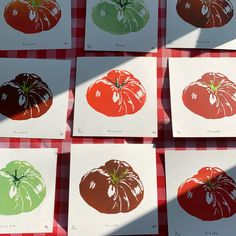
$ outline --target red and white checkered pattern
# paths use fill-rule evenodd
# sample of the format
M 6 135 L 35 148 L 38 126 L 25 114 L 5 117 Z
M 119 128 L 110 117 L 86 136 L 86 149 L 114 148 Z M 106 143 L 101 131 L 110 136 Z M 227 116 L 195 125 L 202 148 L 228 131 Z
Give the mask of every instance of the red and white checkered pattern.
M 236 57 L 236 51 L 204 50 L 193 50 L 165 49 L 166 1 L 167 0 L 159 0 L 159 9 L 157 9 L 159 16 L 158 41 L 158 53 L 139 53 L 117 52 L 85 52 L 83 48 L 85 28 L 85 10 L 86 0 L 72 0 L 72 49 L 68 50 L 8 51 L 0 51 L 0 57 L 17 58 L 33 58 L 56 59 L 71 59 L 72 63 L 70 83 L 69 100 L 67 118 L 67 128 L 65 140 L 51 140 L 16 138 L 0 138 L 0 148 L 58 148 L 59 155 L 58 160 L 55 209 L 53 234 L 17 234 L 17 236 L 27 235 L 32 236 L 56 235 L 61 236 L 67 235 L 68 206 L 69 180 L 69 173 L 70 143 L 154 143 L 157 147 L 157 174 L 159 218 L 159 236 L 168 236 L 165 182 L 164 159 L 164 153 L 166 149 L 184 150 L 189 149 L 193 149 L 197 150 L 204 149 L 231 149 L 236 147 L 236 138 L 212 139 L 205 138 L 177 139 L 172 137 L 171 122 L 170 97 L 167 62 L 168 57 Z M 75 76 L 76 57 L 81 56 L 148 56 L 157 58 L 157 67 L 158 117 L 159 137 L 154 139 L 148 138 L 71 138 L 73 114 Z

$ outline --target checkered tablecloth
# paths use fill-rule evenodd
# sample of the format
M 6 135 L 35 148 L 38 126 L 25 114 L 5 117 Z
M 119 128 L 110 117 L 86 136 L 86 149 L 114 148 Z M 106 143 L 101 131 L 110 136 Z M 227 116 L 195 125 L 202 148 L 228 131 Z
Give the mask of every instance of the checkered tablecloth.
M 236 57 L 236 51 L 204 50 L 183 50 L 165 49 L 166 1 L 167 0 L 159 0 L 159 7 L 158 12 L 159 16 L 158 39 L 158 53 L 138 53 L 116 52 L 85 52 L 83 48 L 85 28 L 85 10 L 86 0 L 72 0 L 72 49 L 68 50 L 9 51 L 0 51 L 0 57 L 17 58 L 33 58 L 56 59 L 68 59 L 72 60 L 68 109 L 67 114 L 67 125 L 66 138 L 63 140 L 51 140 L 15 138 L 0 138 L 0 148 L 58 148 L 58 159 L 54 223 L 53 234 L 17 234 L 18 236 L 23 235 L 57 235 L 62 236 L 67 235 L 68 208 L 70 149 L 70 144 L 76 143 L 154 143 L 157 147 L 157 171 L 159 226 L 160 236 L 164 236 L 168 235 L 165 187 L 164 158 L 164 153 L 166 149 L 184 150 L 189 149 L 226 149 L 235 148 L 236 144 L 236 138 L 232 138 L 206 139 L 202 138 L 194 139 L 176 139 L 172 137 L 171 122 L 170 97 L 168 74 L 167 61 L 168 57 Z M 158 130 L 159 128 L 158 138 L 153 139 L 147 138 L 72 138 L 72 131 L 73 110 L 74 96 L 75 74 L 76 57 L 81 56 L 144 56 L 157 58 L 157 89 L 158 95 L 157 99 L 158 103 Z

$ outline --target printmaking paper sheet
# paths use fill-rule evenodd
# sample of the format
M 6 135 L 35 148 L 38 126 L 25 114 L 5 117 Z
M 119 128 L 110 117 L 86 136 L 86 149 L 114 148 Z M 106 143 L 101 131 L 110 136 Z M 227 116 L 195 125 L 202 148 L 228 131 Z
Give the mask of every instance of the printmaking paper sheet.
M 170 83 L 173 137 L 235 137 L 236 131 L 233 127 L 234 127 L 236 116 L 236 81 L 235 72 L 236 60 L 228 58 L 169 58 Z
M 75 98 L 74 123 L 73 136 L 116 136 L 157 137 L 157 123 L 156 66 L 156 58 L 132 57 L 86 57 L 77 59 L 77 72 Z
M 231 0 L 229 1 L 222 1 L 219 5 L 217 1 L 208 4 L 204 1 L 198 1 L 192 0 L 188 1 L 184 0 L 180 1 L 167 0 L 167 17 L 166 40 L 166 46 L 169 48 L 194 48 L 217 49 L 236 49 L 236 31 L 235 33 L 236 20 L 235 16 L 236 2 Z M 184 7 L 187 5 L 188 3 L 188 7 Z
M 190 235 L 197 236 L 208 236 L 212 235 L 223 236 L 229 236 L 233 235 L 236 229 L 235 223 L 236 217 L 235 210 L 232 206 L 235 202 L 236 175 L 235 166 L 236 161 L 235 150 L 197 150 L 175 151 L 167 150 L 165 154 L 166 177 L 167 195 L 168 225 L 169 236 L 186 236 Z M 208 179 L 208 183 L 212 183 L 212 186 L 215 186 L 215 190 L 210 190 L 211 185 L 203 184 L 203 179 Z M 212 200 L 216 201 L 214 206 Z M 192 185 L 195 188 L 188 188 Z M 218 177 L 214 173 L 219 173 Z M 209 206 L 207 209 L 204 207 Z M 215 176 L 215 178 L 210 177 Z
M 26 1 L 16 4 L 15 1 L 9 0 L 2 0 L 0 3 L 0 29 L 1 35 L 0 46 L 0 50 L 19 50 L 52 49 L 62 49 L 71 48 L 71 1 L 59 0 L 43 3 L 39 6 L 33 6 L 33 3 L 29 3 Z
M 71 150 L 70 187 L 69 208 L 69 215 L 68 232 L 70 236 L 77 235 L 85 236 L 86 235 L 109 235 L 158 234 L 157 198 L 156 165 L 156 157 L 154 145 L 122 144 L 106 144 L 102 145 L 96 144 L 88 144 L 82 145 L 78 145 L 72 145 Z M 91 228 L 91 221 L 93 225 Z
M 0 103 L 0 121 L 1 125 L 0 134 L 1 137 L 14 137 L 37 138 L 50 138 L 61 139 L 65 138 L 67 109 L 68 101 L 68 94 L 70 75 L 70 66 L 71 62 L 68 60 L 52 60 L 30 59 L 10 59 L 2 58 L 0 61 L 0 72 L 1 70 L 0 85 L 1 96 Z
M 145 52 L 157 50 L 157 39 L 158 17 L 158 0 L 127 1 L 116 1 L 87 0 L 86 11 L 86 22 L 85 45 L 85 50 L 121 51 L 143 51 Z
M 0 149 L 0 153 L 1 157 L 0 162 L 0 181 L 1 185 L 0 212 L 0 233 L 3 234 L 26 233 L 49 233 L 53 231 L 54 204 L 55 200 L 55 191 L 56 171 L 57 153 L 57 149 L 16 149 Z

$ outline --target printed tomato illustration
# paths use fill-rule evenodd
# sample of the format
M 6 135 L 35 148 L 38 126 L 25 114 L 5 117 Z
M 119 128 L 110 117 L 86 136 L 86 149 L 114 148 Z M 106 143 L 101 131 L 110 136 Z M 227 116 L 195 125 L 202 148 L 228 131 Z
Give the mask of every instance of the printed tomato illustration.
M 94 24 L 102 30 L 110 33 L 119 35 L 120 34 L 127 34 L 131 32 L 135 32 L 140 30 L 146 25 L 149 20 L 149 10 L 147 6 L 143 0 L 100 0 L 100 2 L 96 4 L 93 8 L 92 13 L 92 17 Z
M 61 9 L 59 5 L 56 0 L 11 0 L 6 6 L 4 12 L 4 16 L 6 23 L 16 30 L 26 34 L 32 34 L 50 30 L 58 23 L 61 17 Z
M 179 204 L 187 213 L 204 221 L 211 221 L 218 220 L 224 218 L 230 217 L 236 213 L 236 185 L 235 181 L 222 170 L 217 167 L 204 167 L 199 170 L 197 174 L 192 177 L 187 179 L 178 189 L 178 197 L 177 197 Z
M 118 160 L 110 160 L 105 163 L 105 165 L 98 168 L 93 169 L 84 175 L 82 178 L 79 186 L 80 190 L 80 194 L 87 204 L 94 208 L 98 211 L 102 213 L 110 214 L 114 214 L 122 212 L 124 213 L 129 212 L 135 209 L 141 202 L 143 198 L 144 194 L 144 189 L 141 181 L 138 175 L 127 162 Z
M 184 104 L 190 111 L 203 117 L 209 119 L 216 119 L 234 115 L 236 112 L 236 84 L 228 79 L 226 76 L 220 73 L 209 72 L 204 74 L 201 78 L 195 82 L 193 82 L 185 88 L 182 95 L 182 99 Z
M 176 9 L 178 14 L 183 20 L 196 27 L 203 28 L 221 27 L 225 25 L 232 19 L 234 12 L 233 4 L 232 4 L 230 0 L 178 0 L 177 2 Z
M 125 70 L 111 70 L 106 76 L 96 81 L 88 88 L 86 96 L 87 97 L 87 101 L 91 107 L 97 111 L 107 116 L 113 117 L 122 116 L 135 113 L 141 109 L 145 103 L 146 99 L 146 92 L 144 88 L 138 79 L 134 77 L 131 73 Z
M 29 163 L 25 161 L 15 160 L 7 164 L 6 167 L 0 170 L 0 184 L 1 188 L 0 195 L 0 215 L 15 215 L 26 212 L 30 212 L 36 208 L 41 204 L 44 199 L 46 195 L 46 188 L 45 183 L 40 173 Z
M 37 118 L 41 116 L 47 112 L 51 106 L 53 101 L 53 96 L 51 91 L 45 82 L 42 81 L 40 77 L 35 74 L 26 73 L 22 73 L 17 75 L 14 79 L 1 85 L 0 90 L 0 113 L 14 120 L 24 120 L 32 118 Z

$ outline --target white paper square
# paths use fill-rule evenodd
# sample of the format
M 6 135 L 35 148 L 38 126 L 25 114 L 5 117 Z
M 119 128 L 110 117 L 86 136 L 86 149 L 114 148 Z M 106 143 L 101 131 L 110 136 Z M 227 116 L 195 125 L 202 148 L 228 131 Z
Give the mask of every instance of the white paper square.
M 94 7 L 99 3 L 102 8 L 98 7 L 101 11 L 100 15 L 108 14 L 117 8 L 120 9 L 118 3 L 114 5 L 114 1 L 92 0 L 87 0 L 86 11 L 86 21 L 85 42 L 84 46 L 85 50 L 92 50 L 115 51 L 139 51 L 144 52 L 153 51 L 157 51 L 157 39 L 158 17 L 158 0 L 133 1 L 127 4 L 135 5 L 136 3 L 138 7 L 133 10 L 131 5 L 131 10 L 126 10 L 126 14 L 132 15 L 130 22 L 135 22 L 135 26 L 139 24 L 137 20 L 138 15 L 144 14 L 143 11 L 149 12 L 149 19 L 144 27 L 135 32 L 130 32 L 126 34 L 118 34 L 110 33 L 110 26 L 108 31 L 104 31 L 104 30 L 100 28 L 94 23 L 92 15 Z M 122 20 L 122 12 L 117 13 L 118 22 Z M 108 5 L 107 12 L 108 13 L 104 12 L 104 5 Z M 143 6 L 142 2 L 144 2 L 144 8 L 142 7 L 142 11 L 136 12 Z
M 233 58 L 170 58 L 169 61 L 170 81 L 171 101 L 173 136 L 176 137 L 235 137 L 236 134 L 235 123 L 236 116 L 234 115 L 214 119 L 210 118 L 206 118 L 193 112 L 184 105 L 182 98 L 183 91 L 187 86 L 201 78 L 206 73 L 212 72 L 215 73 L 220 73 L 227 77 L 231 81 L 236 84 L 235 73 L 236 60 Z M 214 105 L 214 99 L 211 95 L 206 97 L 199 107 L 212 103 Z M 236 100 L 230 104 L 235 104 Z
M 70 188 L 69 207 L 69 215 L 68 232 L 69 236 L 78 235 L 84 236 L 89 235 L 107 235 L 154 234 L 158 233 L 157 195 L 156 170 L 156 158 L 155 149 L 152 145 L 124 144 L 107 144 L 102 145 L 96 144 L 86 144 L 84 145 L 72 145 L 71 150 Z M 131 211 L 124 213 L 108 214 L 100 212 L 86 203 L 84 199 L 81 197 L 79 187 L 81 179 L 86 173 L 95 168 L 98 168 L 103 165 L 108 161 L 113 159 L 114 160 L 126 161 L 130 165 L 139 177 L 144 187 L 144 197 L 138 206 Z M 91 227 L 91 222 L 93 222 L 93 227 Z
M 12 0 L 2 0 L 0 3 L 0 30 L 1 34 L 0 45 L 0 50 L 24 50 L 47 49 L 62 49 L 71 48 L 71 1 L 60 0 L 56 0 L 57 4 L 58 3 L 61 14 L 61 16 L 59 20 L 55 26 L 49 30 L 43 31 L 36 33 L 22 33 L 23 29 L 17 30 L 15 29 L 6 22 L 4 15 L 5 9 Z M 15 15 L 22 14 L 19 9 L 30 9 L 29 4 L 26 6 L 25 0 L 24 3 L 18 3 L 19 7 L 17 7 L 17 4 L 13 5 L 12 11 Z M 35 16 L 34 13 L 29 11 L 29 18 L 31 18 L 31 22 L 33 22 Z M 21 17 L 22 21 L 22 25 L 27 25 L 27 23 L 23 21 L 23 17 Z M 52 11 L 56 13 L 58 9 L 54 6 L 55 7 Z M 39 26 L 41 21 L 37 21 L 37 23 Z M 31 27 L 32 29 L 35 25 L 33 23 Z M 42 15 L 42 11 L 38 14 Z M 11 13 L 9 10 L 9 16 Z M 16 21 L 19 21 L 18 17 Z M 47 4 L 50 5 L 50 3 Z
M 196 175 L 201 168 L 208 167 L 217 167 L 224 171 L 224 172 L 236 182 L 236 176 L 235 165 L 236 161 L 235 150 L 203 150 L 197 151 L 193 150 L 189 151 L 171 151 L 167 150 L 165 154 L 166 175 L 167 197 L 168 221 L 168 227 L 169 235 L 176 235 L 186 236 L 190 235 L 195 236 L 207 236 L 211 235 L 228 236 L 234 235 L 236 228 L 235 224 L 236 214 L 235 214 L 230 217 L 209 221 L 202 220 L 188 213 L 181 207 L 177 199 L 178 188 L 188 179 Z M 216 204 L 222 204 L 220 201 Z
M 156 58 L 132 57 L 85 57 L 83 58 L 78 58 L 77 63 L 77 76 L 76 81 L 75 102 L 73 134 L 75 136 L 117 136 L 124 137 L 122 136 L 145 137 L 157 137 L 157 103 L 156 72 Z M 96 81 L 104 77 L 112 70 L 128 71 L 136 78 L 140 81 L 146 92 L 146 100 L 143 106 L 136 113 L 113 117 L 105 115 L 102 113 L 97 111 L 88 104 L 86 96 L 88 88 Z M 114 93 L 115 98 L 114 99 L 118 96 Z M 145 125 L 142 124 L 145 120 Z M 107 102 L 105 98 L 104 102 Z
M 61 139 L 65 138 L 67 109 L 68 101 L 68 95 L 70 76 L 70 70 L 71 60 L 65 60 L 29 59 L 10 59 L 2 58 L 0 61 L 0 72 L 1 70 L 0 84 L 3 88 L 3 84 L 12 80 L 18 75 L 22 73 L 26 73 L 35 74 L 40 77 L 42 81 L 46 83 L 52 94 L 52 104 L 48 111 L 39 117 L 21 120 L 14 120 L 6 116 L 0 109 L 0 120 L 1 124 L 0 135 L 2 137 L 14 137 L 37 138 L 50 138 Z M 5 96 L 2 93 L 0 96 Z M 8 110 L 11 109 L 11 104 Z
M 166 48 L 188 48 L 223 49 L 236 49 L 236 34 L 235 30 L 236 24 L 235 13 L 236 5 L 235 1 L 223 1 L 217 6 L 218 2 L 208 3 L 204 1 L 200 1 L 191 0 L 188 2 L 185 0 L 180 1 L 167 0 L 167 16 L 166 39 Z M 200 15 L 205 14 L 214 17 L 214 13 L 215 15 L 215 19 L 220 18 L 217 16 L 217 12 L 221 16 L 225 14 L 222 12 L 228 12 L 230 8 L 234 9 L 232 18 L 228 23 L 220 27 L 203 28 L 197 27 L 189 23 L 179 16 L 183 14 L 185 4 L 191 6 L 195 5 L 195 6 L 203 4 L 198 16 L 200 20 L 205 17 Z M 177 2 L 182 3 L 183 7 L 183 11 L 179 15 L 176 10 Z M 187 16 L 195 15 L 189 11 L 186 15 Z M 186 12 L 188 11 L 188 7 L 186 7 Z M 225 18 L 230 18 L 226 16 Z
M 16 214 L 6 215 L 0 213 L 0 233 L 3 234 L 11 233 L 9 234 L 18 233 L 40 233 L 45 232 L 49 233 L 53 231 L 54 208 L 55 196 L 56 169 L 57 157 L 57 149 L 0 149 L 0 153 L 1 157 L 0 162 L 0 171 L 5 168 L 7 164 L 13 161 L 20 161 L 22 166 L 26 162 L 33 166 L 33 171 L 37 171 L 41 175 L 41 179 L 42 179 L 46 187 L 46 194 L 39 205 L 35 208 L 30 211 Z M 3 186 L 1 186 L 1 191 L 0 195 L 3 194 Z M 6 179 L 1 173 L 1 180 Z M 32 166 L 31 169 L 32 176 L 35 176 L 34 172 L 32 172 Z M 24 182 L 26 187 L 28 182 Z M 40 189 L 37 185 L 35 189 Z M 8 192 L 13 196 L 13 192 Z M 21 181 L 19 185 L 23 185 Z M 26 202 L 26 197 L 23 201 Z M 13 175 L 15 173 L 9 173 Z M 31 178 L 31 184 L 33 181 Z M 21 192 L 21 196 L 24 196 Z M 17 171 L 20 170 L 21 166 Z

